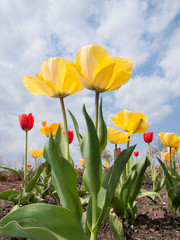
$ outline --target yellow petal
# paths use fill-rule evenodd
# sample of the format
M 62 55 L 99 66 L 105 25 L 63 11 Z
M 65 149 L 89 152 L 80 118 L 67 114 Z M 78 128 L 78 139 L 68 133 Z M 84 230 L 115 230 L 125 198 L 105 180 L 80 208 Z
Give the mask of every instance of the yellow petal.
M 158 135 L 163 144 L 167 147 L 173 147 L 175 148 L 179 146 L 179 137 L 174 133 L 168 133 L 160 132 Z
M 133 133 L 131 132 L 130 132 L 126 134 L 123 132 L 117 129 L 114 129 L 110 127 L 107 127 L 107 137 L 109 142 L 116 144 L 122 144 L 128 141 L 130 141 L 130 139 L 128 137 Z
M 93 83 L 93 75 L 96 68 L 103 60 L 105 58 L 110 56 L 104 48 L 98 45 L 87 45 L 89 46 L 85 46 L 79 50 L 75 57 L 75 64 L 80 73 L 84 76 L 85 79 L 89 79 L 92 85 Z
M 161 158 L 165 161 L 170 161 L 170 156 L 169 152 L 161 152 Z
M 38 79 L 25 75 L 23 77 L 23 81 L 24 85 L 29 92 L 34 95 L 39 96 L 44 96 L 55 97 L 55 90 L 50 86 L 49 85 L 49 84 L 44 81 L 40 79 Z
M 85 167 L 85 164 L 83 158 L 80 158 L 79 161 L 82 167 Z
M 29 151 L 31 155 L 33 158 L 38 158 L 42 156 L 43 154 L 43 149 L 33 149 L 31 147 Z

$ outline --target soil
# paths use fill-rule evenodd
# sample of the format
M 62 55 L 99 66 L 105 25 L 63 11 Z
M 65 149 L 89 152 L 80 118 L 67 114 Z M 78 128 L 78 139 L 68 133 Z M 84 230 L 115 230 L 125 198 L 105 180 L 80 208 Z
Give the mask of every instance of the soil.
M 135 221 L 133 225 L 126 221 L 123 223 L 124 235 L 124 240 L 144 240 L 148 239 L 157 240 L 161 239 L 164 240 L 171 240 L 169 239 L 180 240 L 180 216 L 178 212 L 176 217 L 174 220 L 173 218 L 171 210 L 169 209 L 167 195 L 164 188 L 161 194 L 162 201 L 158 199 L 155 203 L 148 198 L 137 198 L 138 216 Z M 114 240 L 113 234 L 108 221 L 106 220 L 101 227 L 98 233 L 97 240 Z M 7 190 L 15 189 L 21 191 L 22 189 L 22 181 L 0 181 L 0 192 Z M 0 200 L 0 219 L 6 215 L 10 211 L 14 204 L 5 200 Z M 145 181 L 143 188 L 148 190 L 152 190 L 151 183 Z M 3 237 L 5 238 L 0 238 L 0 240 L 12 240 L 23 239 L 21 238 L 11 238 Z M 50 196 L 46 199 L 49 203 L 53 204 L 53 200 Z

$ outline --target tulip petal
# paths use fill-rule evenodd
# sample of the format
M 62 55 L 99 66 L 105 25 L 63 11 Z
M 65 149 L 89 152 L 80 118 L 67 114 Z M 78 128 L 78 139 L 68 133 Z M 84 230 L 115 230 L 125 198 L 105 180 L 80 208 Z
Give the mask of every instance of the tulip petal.
M 130 139 L 128 138 L 132 133 L 133 132 L 129 132 L 126 134 L 123 132 L 117 129 L 114 129 L 110 127 L 107 127 L 107 137 L 109 142 L 116 144 L 122 144 L 128 141 L 130 141 Z
M 23 77 L 23 81 L 24 85 L 29 92 L 34 95 L 39 96 L 48 96 L 53 97 L 57 96 L 55 94 L 55 90 L 46 82 L 40 79 L 36 79 L 36 78 L 25 75 Z
M 90 82 L 93 83 L 93 74 L 97 66 L 101 63 L 103 59 L 110 56 L 104 48 L 98 45 L 88 45 L 90 46 L 85 46 L 79 50 L 75 57 L 75 64 L 77 68 L 86 79 L 89 79 Z

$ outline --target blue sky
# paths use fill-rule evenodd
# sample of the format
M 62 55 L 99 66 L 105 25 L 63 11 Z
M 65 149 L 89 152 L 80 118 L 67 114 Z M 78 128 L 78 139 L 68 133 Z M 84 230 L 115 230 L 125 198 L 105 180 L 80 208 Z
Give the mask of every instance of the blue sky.
M 160 131 L 167 132 L 175 132 L 179 137 L 180 133 L 179 123 L 180 117 L 180 0 L 149 1 L 137 0 L 114 0 L 104 1 L 80 0 L 76 1 L 72 0 L 12 0 L 0 0 L 0 87 L 1 91 L 0 98 L 0 130 L 1 134 L 0 141 L 0 158 L 4 165 L 18 168 L 21 166 L 24 153 L 24 146 L 25 134 L 18 124 L 18 114 L 32 112 L 35 118 L 34 128 L 29 133 L 29 147 L 36 148 L 43 148 L 46 138 L 40 134 L 39 129 L 43 120 L 47 120 L 47 125 L 56 122 L 63 122 L 59 101 L 55 99 L 31 95 L 25 88 L 22 82 L 23 74 L 33 76 L 40 71 L 41 64 L 50 57 L 61 56 L 72 62 L 79 49 L 85 45 L 98 44 L 102 46 L 113 56 L 131 58 L 133 62 L 133 73 L 129 82 L 117 91 L 102 94 L 105 120 L 108 126 L 115 127 L 109 118 L 123 109 L 145 113 L 151 123 L 149 130 L 154 132 L 154 140 L 158 139 L 157 135 Z M 78 120 L 82 133 L 85 133 L 85 125 L 82 113 L 82 104 L 86 104 L 89 114 L 93 117 L 94 107 L 94 95 L 92 91 L 85 90 L 65 99 L 66 108 L 71 110 Z M 143 141 L 142 134 L 134 134 L 132 138 L 132 144 L 137 143 L 137 148 L 140 152 L 140 158 L 145 156 L 147 146 Z M 76 164 L 80 157 L 76 137 L 70 150 Z M 72 120 L 68 117 L 69 129 L 73 129 Z M 113 154 L 113 144 L 108 144 L 107 148 Z M 33 163 L 33 159 L 28 156 L 29 163 Z M 122 144 L 122 149 L 126 146 Z

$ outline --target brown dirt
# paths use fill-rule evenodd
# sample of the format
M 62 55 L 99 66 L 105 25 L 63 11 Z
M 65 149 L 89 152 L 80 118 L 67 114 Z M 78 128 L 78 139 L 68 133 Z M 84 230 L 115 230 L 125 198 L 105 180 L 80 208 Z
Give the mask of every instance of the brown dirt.
M 132 225 L 126 221 L 123 223 L 124 231 L 124 240 L 144 240 L 149 239 L 157 240 L 161 239 L 164 240 L 168 240 L 172 239 L 176 240 L 180 239 L 180 217 L 179 212 L 174 220 L 171 211 L 168 206 L 168 200 L 164 189 L 162 195 L 161 193 L 162 203 L 158 198 L 156 203 L 153 203 L 150 199 L 146 198 L 137 198 L 138 216 L 133 225 Z M 97 239 L 108 240 L 113 240 L 114 238 L 111 229 L 107 220 L 106 220 L 99 230 Z M 22 181 L 17 181 L 12 182 L 10 181 L 0 181 L 0 192 L 11 189 L 22 190 Z M 13 205 L 12 203 L 8 201 L 0 200 L 0 219 L 6 215 L 9 212 Z M 152 186 L 147 181 L 142 188 L 145 188 L 151 190 Z M 6 238 L 0 238 L 0 240 L 16 240 L 19 238 L 10 238 L 4 237 Z M 53 199 L 49 199 L 50 203 L 52 204 Z

